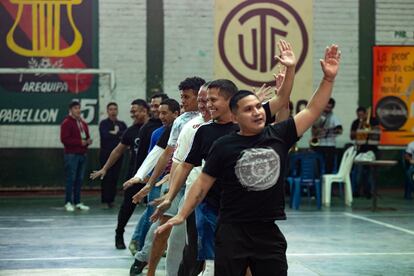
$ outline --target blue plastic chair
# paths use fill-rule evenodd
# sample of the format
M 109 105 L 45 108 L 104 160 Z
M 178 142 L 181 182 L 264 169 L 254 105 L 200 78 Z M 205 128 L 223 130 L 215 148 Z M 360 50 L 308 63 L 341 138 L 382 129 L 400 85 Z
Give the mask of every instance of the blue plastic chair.
M 321 177 L 324 173 L 324 162 L 323 157 L 319 154 L 310 150 L 305 152 L 297 153 L 291 156 L 289 161 L 290 167 L 290 171 L 291 175 L 287 179 L 290 185 L 291 197 L 290 206 L 295 209 L 299 209 L 301 198 L 301 193 L 302 187 L 306 187 L 308 199 L 310 200 L 311 195 L 310 190 L 311 187 L 315 187 L 315 192 L 317 204 L 317 208 L 320 209 L 322 201 L 321 198 Z
M 289 153 L 289 157 L 287 170 L 287 174 L 285 175 L 286 181 L 289 185 L 290 196 L 290 200 L 289 205 L 291 209 L 292 207 L 293 187 L 293 182 L 295 177 L 298 175 L 297 170 L 297 162 L 299 153 L 295 152 L 296 153 Z

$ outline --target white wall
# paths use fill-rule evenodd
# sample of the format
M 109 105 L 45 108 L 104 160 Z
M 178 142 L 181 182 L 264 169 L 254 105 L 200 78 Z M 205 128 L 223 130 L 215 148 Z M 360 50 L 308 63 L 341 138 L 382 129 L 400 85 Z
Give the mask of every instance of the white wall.
M 198 76 L 203 77 L 206 81 L 212 80 L 214 59 L 213 58 L 214 51 L 213 42 L 214 32 L 213 5 L 214 1 L 198 0 L 183 0 L 179 1 L 173 0 L 164 0 L 165 20 L 164 24 L 165 30 L 165 50 L 164 71 L 164 90 L 170 97 L 179 98 L 178 84 L 187 77 Z
M 414 0 L 400 0 L 396 1 L 376 0 L 376 45 L 414 45 Z M 402 32 L 405 32 L 405 37 L 402 36 Z
M 145 98 L 146 80 L 146 36 L 151 34 L 146 34 L 146 0 L 107 0 L 99 2 L 99 60 L 101 68 L 115 69 L 117 81 L 116 90 L 111 95 L 107 88 L 108 83 L 103 80 L 100 99 L 102 116 L 104 116 L 106 102 L 113 100 L 119 104 L 120 118 L 130 124 L 129 113 L 129 104 L 134 98 Z M 213 75 L 214 0 L 164 0 L 165 47 L 164 62 L 164 91 L 173 97 L 179 99 L 177 86 L 185 77 L 198 75 L 210 81 Z M 321 78 L 319 61 L 326 45 L 333 43 L 339 44 L 342 52 L 342 62 L 340 72 L 335 85 L 334 96 L 337 102 L 335 112 L 342 122 L 345 133 L 338 138 L 338 147 L 349 142 L 349 131 L 351 123 L 355 116 L 358 98 L 358 0 L 333 1 L 329 0 L 314 0 L 313 56 L 314 80 L 312 89 L 316 88 Z M 377 0 L 376 4 L 377 44 L 414 44 L 414 0 L 400 0 L 396 2 L 389 0 Z M 39 127 L 35 126 L 1 126 L 0 127 L 0 147 L 61 147 L 58 126 Z M 408 38 L 395 37 L 395 31 L 406 31 Z M 94 147 L 99 147 L 96 126 L 92 130 L 95 142 Z M 310 137 L 306 136 L 302 139 L 302 144 L 306 146 Z

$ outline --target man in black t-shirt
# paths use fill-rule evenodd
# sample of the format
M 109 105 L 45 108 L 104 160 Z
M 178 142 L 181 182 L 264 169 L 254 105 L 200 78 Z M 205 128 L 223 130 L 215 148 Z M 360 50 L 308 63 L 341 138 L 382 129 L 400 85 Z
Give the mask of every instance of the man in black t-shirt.
M 106 109 L 108 117 L 99 123 L 100 143 L 100 149 L 99 156 L 101 167 L 105 164 L 112 150 L 117 146 L 124 132 L 127 128 L 126 124 L 122 121 L 118 120 L 118 105 L 114 102 L 109 102 Z M 122 158 L 120 158 L 107 172 L 101 183 L 101 203 L 107 205 L 104 207 L 110 208 L 114 208 L 114 201 L 117 190 L 117 184 L 122 164 Z
M 376 156 L 378 149 L 378 145 L 380 138 L 380 132 L 379 123 L 376 118 L 372 118 L 365 107 L 358 107 L 356 111 L 357 115 L 357 119 L 352 122 L 350 136 L 351 140 L 355 140 L 358 149 L 356 153 L 365 153 L 371 150 Z M 370 166 L 355 165 L 353 175 L 356 177 L 352 177 L 353 183 L 353 197 L 359 197 L 361 188 L 363 190 L 364 197 L 371 198 L 371 190 L 373 178 Z M 363 176 L 368 179 L 361 181 Z
M 170 185 L 170 190 L 166 196 L 164 202 L 160 204 L 154 216 L 155 217 L 166 210 L 180 189 L 192 168 L 203 165 L 201 164 L 206 158 L 213 142 L 225 135 L 234 132 L 239 129 L 237 124 L 233 123 L 229 106 L 230 99 L 237 91 L 237 87 L 230 80 L 215 80 L 208 85 L 207 96 L 208 101 L 207 105 L 210 111 L 213 121 L 201 126 L 196 133 L 189 153 L 185 161 L 178 166 L 176 172 Z M 198 258 L 202 260 L 214 260 L 214 234 L 216 226 L 220 197 L 220 185 L 214 185 L 207 195 L 202 204 L 197 208 L 196 213 L 199 247 Z M 266 114 L 266 123 L 269 124 L 273 122 L 275 113 L 287 105 L 292 87 L 294 76 L 294 67 L 296 60 L 290 46 L 284 41 L 280 41 L 279 48 L 281 53 L 279 59 L 288 68 L 285 78 L 277 96 L 274 97 L 263 106 Z M 179 275 L 185 275 L 189 273 L 183 266 L 180 269 Z M 190 218 L 187 222 L 187 229 L 192 223 L 193 219 Z M 206 265 L 211 265 L 208 261 Z
M 109 168 L 120 158 L 125 151 L 129 148 L 131 153 L 127 179 L 132 177 L 147 155 L 152 132 L 163 124 L 158 117 L 158 108 L 162 100 L 168 98 L 168 96 L 164 94 L 157 94 L 152 96 L 150 106 L 143 100 L 137 100 L 140 104 L 133 104 L 132 106 L 137 105 L 137 107 L 141 107 L 137 112 L 141 113 L 142 106 L 145 106 L 146 114 L 146 120 L 139 125 L 134 122 L 133 126 L 132 126 L 126 130 L 118 146 L 114 149 L 105 165 L 99 170 L 94 172 L 90 175 L 90 179 L 103 178 Z M 118 215 L 118 222 L 116 230 L 115 245 L 117 249 L 124 249 L 126 248 L 123 237 L 124 230 L 127 223 L 132 214 L 135 209 L 136 205 L 132 203 L 132 196 L 142 188 L 142 185 L 135 185 L 124 191 L 124 197 Z M 149 113 L 151 111 L 152 118 L 149 118 Z
M 319 87 L 310 100 L 306 108 L 291 118 L 275 125 L 265 126 L 265 111 L 256 95 L 247 91 L 241 91 L 231 98 L 230 105 L 234 121 L 238 122 L 241 131 L 220 138 L 212 146 L 201 174 L 191 188 L 183 207 L 180 212 L 156 231 L 161 232 L 174 225 L 181 224 L 184 220 L 203 199 L 212 186 L 219 184 L 222 189 L 219 216 L 219 223 L 216 230 L 215 247 L 216 254 L 215 263 L 215 275 L 243 275 L 249 266 L 253 275 L 287 275 L 286 246 L 286 240 L 274 222 L 278 219 L 285 219 L 284 204 L 283 179 L 288 150 L 306 130 L 310 128 L 320 115 L 329 100 L 339 65 L 340 53 L 336 44 L 326 48 L 324 59 L 320 61 L 324 75 Z

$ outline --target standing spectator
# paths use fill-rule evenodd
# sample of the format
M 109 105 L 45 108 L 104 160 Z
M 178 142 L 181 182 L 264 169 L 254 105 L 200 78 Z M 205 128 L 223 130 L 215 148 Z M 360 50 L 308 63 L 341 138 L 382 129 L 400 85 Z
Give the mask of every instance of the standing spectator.
M 378 146 L 380 135 L 379 123 L 377 119 L 370 116 L 370 112 L 364 107 L 358 107 L 356 111 L 357 115 L 357 119 L 354 120 L 351 126 L 350 139 L 355 141 L 358 149 L 357 153 L 365 153 L 371 150 L 376 155 L 378 151 Z M 358 198 L 362 187 L 364 196 L 369 199 L 371 198 L 371 191 L 373 180 L 372 174 L 370 166 L 356 165 L 355 164 L 354 169 L 353 195 Z
M 67 212 L 73 212 L 76 208 L 82 210 L 89 210 L 89 207 L 80 202 L 80 194 L 86 163 L 86 154 L 88 146 L 93 143 L 90 137 L 87 123 L 81 118 L 80 102 L 76 101 L 72 101 L 69 105 L 69 115 L 64 120 L 61 125 L 60 139 L 64 146 L 64 165 L 66 177 L 65 208 Z
M 107 103 L 107 113 L 108 117 L 100 122 L 99 127 L 101 149 L 100 150 L 100 163 L 102 168 L 108 159 L 112 151 L 119 143 L 122 135 L 127 127 L 123 121 L 119 121 L 117 117 L 118 115 L 118 105 L 114 102 Z M 105 208 L 114 208 L 114 201 L 116 194 L 116 188 L 122 163 L 122 158 L 119 158 L 116 162 L 107 172 L 101 183 L 101 201 Z
M 335 170 L 336 146 L 336 136 L 342 134 L 343 130 L 341 123 L 337 116 L 333 112 L 335 105 L 335 100 L 332 98 L 330 98 L 328 103 L 325 108 L 322 114 L 312 127 L 312 140 L 311 145 L 315 151 L 320 152 L 323 156 L 325 160 L 325 173 L 331 173 Z
M 414 141 L 408 144 L 404 155 L 404 162 L 406 162 L 406 166 L 404 166 L 408 169 L 405 171 L 406 176 L 406 180 L 407 182 L 405 186 L 405 196 L 403 196 L 407 199 L 411 199 L 412 197 L 412 193 L 414 186 L 413 176 L 414 174 Z

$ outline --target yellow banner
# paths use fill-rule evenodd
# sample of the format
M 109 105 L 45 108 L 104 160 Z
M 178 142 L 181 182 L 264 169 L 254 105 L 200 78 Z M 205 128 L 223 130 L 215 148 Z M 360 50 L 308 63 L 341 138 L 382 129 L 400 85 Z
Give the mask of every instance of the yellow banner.
M 382 131 L 380 144 L 385 145 L 405 145 L 414 140 L 414 46 L 375 46 L 373 50 L 373 106 L 375 111 L 375 115 L 378 119 L 380 123 Z
M 239 89 L 246 89 L 250 90 L 254 87 L 259 87 L 264 83 L 274 86 L 274 79 L 272 74 L 278 72 L 278 61 L 272 57 L 278 54 L 277 41 L 283 39 L 291 43 L 298 61 L 295 83 L 291 98 L 294 103 L 308 99 L 312 93 L 312 38 L 313 18 L 312 1 L 294 0 L 285 1 L 269 0 L 250 0 L 241 2 L 236 0 L 215 0 L 215 56 L 214 77 L 230 79 L 235 82 Z

